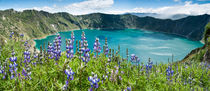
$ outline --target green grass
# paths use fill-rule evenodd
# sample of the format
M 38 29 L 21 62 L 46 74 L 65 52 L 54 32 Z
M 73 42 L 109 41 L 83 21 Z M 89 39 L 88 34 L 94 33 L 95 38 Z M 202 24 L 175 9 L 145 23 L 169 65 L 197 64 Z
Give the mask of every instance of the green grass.
M 178 63 L 160 64 L 154 64 L 148 75 L 146 71 L 145 65 L 141 64 L 138 66 L 131 64 L 128 60 L 122 61 L 121 57 L 117 55 L 113 58 L 111 64 L 106 66 L 107 62 L 107 56 L 106 58 L 102 52 L 99 58 L 93 58 L 94 53 L 91 53 L 91 58 L 86 67 L 84 64 L 78 57 L 79 55 L 75 54 L 72 60 L 67 59 L 64 52 L 61 57 L 58 61 L 58 65 L 55 65 L 55 60 L 45 59 L 38 61 L 43 61 L 43 64 L 38 64 L 35 66 L 30 63 L 31 71 L 32 72 L 31 76 L 32 80 L 26 79 L 21 79 L 20 77 L 11 80 L 10 77 L 9 67 L 6 65 L 6 70 L 7 74 L 6 79 L 2 79 L 3 75 L 4 74 L 0 74 L 0 90 L 10 90 L 25 91 L 56 90 L 61 90 L 67 79 L 66 75 L 65 75 L 64 71 L 68 64 L 75 73 L 74 76 L 74 80 L 70 81 L 68 90 L 77 91 L 87 91 L 91 87 L 87 77 L 91 76 L 91 72 L 96 73 L 100 79 L 99 88 L 95 91 L 102 91 L 106 90 L 113 91 L 119 91 L 128 87 L 132 87 L 132 91 L 154 91 L 158 90 L 162 91 L 179 90 L 184 91 L 192 89 L 197 89 L 201 91 L 209 87 L 210 87 L 210 82 L 209 77 L 210 73 L 208 66 L 209 65 L 205 66 L 199 62 Z M 13 46 L 15 51 L 18 58 L 17 62 L 18 66 L 18 70 L 17 72 L 21 74 L 21 77 L 25 77 L 22 74 L 22 68 L 24 67 L 24 63 L 21 63 L 23 57 L 23 53 L 24 49 L 23 42 L 15 42 L 10 40 L 8 43 L 3 46 L 2 51 L 0 57 L 1 64 L 3 64 L 7 58 L 11 57 L 12 47 Z M 121 61 L 119 72 L 116 76 L 115 81 L 110 81 L 111 71 L 116 69 L 114 66 L 119 66 L 117 61 Z M 174 80 L 171 82 L 166 79 L 166 70 L 169 65 L 171 65 L 174 71 L 174 75 L 170 78 Z M 108 78 L 102 83 L 102 78 L 106 73 L 106 68 L 109 73 Z M 189 80 L 191 78 L 193 78 L 192 82 L 190 85 Z M 34 63 L 37 59 L 32 60 Z M 12 62 L 8 61 L 7 65 Z M 119 76 L 121 76 L 122 80 L 119 79 Z M 122 70 L 125 73 L 121 73 Z

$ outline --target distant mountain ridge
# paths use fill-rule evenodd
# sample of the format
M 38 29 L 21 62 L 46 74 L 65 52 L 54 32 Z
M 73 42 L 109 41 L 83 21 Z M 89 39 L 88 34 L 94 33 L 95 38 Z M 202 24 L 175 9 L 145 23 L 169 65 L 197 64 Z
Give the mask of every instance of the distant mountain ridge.
M 172 15 L 164 14 L 150 13 L 126 13 L 128 14 L 137 15 L 135 16 L 143 17 L 147 17 L 148 16 L 160 19 L 169 19 L 176 20 L 184 18 L 188 16 L 189 16 L 191 15 L 183 14 L 178 14 Z
M 36 38 L 51 34 L 62 31 L 68 31 L 74 29 L 126 29 L 130 28 L 135 29 L 142 29 L 146 30 L 151 31 L 165 32 L 166 33 L 179 35 L 187 38 L 193 40 L 202 40 L 205 25 L 210 21 L 210 15 L 204 14 L 206 15 L 192 16 L 188 16 L 188 17 L 177 20 L 165 19 L 159 19 L 151 17 L 140 17 L 133 15 L 129 14 L 121 15 L 114 15 L 110 14 L 94 13 L 92 14 L 75 16 L 64 12 L 56 13 L 49 13 L 44 11 L 28 10 L 24 10 L 23 12 L 19 12 L 12 9 L 8 9 L 10 10 L 6 10 L 0 11 L 0 38 L 8 38 L 11 31 L 14 31 L 15 35 L 18 35 L 18 33 L 24 33 L 26 37 L 31 38 Z

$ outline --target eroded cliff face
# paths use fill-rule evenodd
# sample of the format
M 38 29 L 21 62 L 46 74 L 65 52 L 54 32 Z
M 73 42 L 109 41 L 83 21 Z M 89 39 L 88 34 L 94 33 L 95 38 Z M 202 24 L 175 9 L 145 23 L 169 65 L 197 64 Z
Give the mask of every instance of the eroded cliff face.
M 203 40 L 205 44 L 203 47 L 199 48 L 197 48 L 191 51 L 181 62 L 208 62 L 206 63 L 210 64 L 210 23 L 208 23 L 205 28 L 205 31 L 203 37 L 204 35 Z
M 25 35 L 28 39 L 41 37 L 47 35 L 62 31 L 67 31 L 75 29 L 125 29 L 129 28 L 136 29 L 144 29 L 150 31 L 166 32 L 166 33 L 179 35 L 187 38 L 193 40 L 201 40 L 203 36 L 204 28 L 207 23 L 210 19 L 210 15 L 207 15 L 191 16 L 181 19 L 177 20 L 163 19 L 158 19 L 151 17 L 139 17 L 132 15 L 128 14 L 124 15 L 113 15 L 97 13 L 85 15 L 75 16 L 64 12 L 60 13 L 50 13 L 43 11 L 30 10 L 26 10 L 22 12 L 18 12 L 12 9 L 8 10 L 0 11 L 0 37 L 8 38 L 9 36 L 11 31 L 14 31 L 16 37 L 20 33 L 24 33 Z

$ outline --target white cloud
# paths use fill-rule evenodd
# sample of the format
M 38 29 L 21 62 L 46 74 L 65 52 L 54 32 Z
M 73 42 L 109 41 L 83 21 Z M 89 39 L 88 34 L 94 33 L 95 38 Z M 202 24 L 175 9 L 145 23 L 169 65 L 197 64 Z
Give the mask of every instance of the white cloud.
M 167 6 L 156 8 L 143 8 L 139 7 L 131 9 L 117 9 L 112 7 L 113 3 L 114 5 L 114 0 L 84 0 L 86 1 L 70 4 L 65 6 L 61 6 L 53 5 L 50 7 L 49 6 L 39 7 L 27 8 L 30 9 L 42 10 L 47 11 L 52 13 L 59 12 L 67 12 L 71 14 L 77 15 L 93 13 L 98 12 L 112 14 L 120 14 L 132 12 L 135 13 L 155 13 L 168 15 L 179 14 L 186 14 L 195 15 L 206 14 L 210 14 L 210 3 L 202 4 L 191 3 L 193 2 L 191 1 L 185 1 L 183 5 Z M 20 10 L 25 10 L 23 9 L 17 9 Z
M 121 13 L 131 12 L 140 13 L 155 13 L 169 15 L 178 14 L 182 14 L 197 15 L 206 14 L 210 14 L 210 3 L 206 4 L 192 4 L 192 1 L 186 1 L 184 5 L 171 6 L 167 6 L 158 8 L 136 8 L 129 10 L 113 10 L 106 13 L 112 13 L 116 14 Z
M 175 2 L 180 2 L 182 0 L 172 0 Z
M 99 12 L 104 10 L 110 7 L 114 4 L 114 0 L 87 0 L 82 2 L 76 3 L 75 3 L 68 5 L 64 7 L 69 13 L 76 14 L 85 14 L 95 12 Z

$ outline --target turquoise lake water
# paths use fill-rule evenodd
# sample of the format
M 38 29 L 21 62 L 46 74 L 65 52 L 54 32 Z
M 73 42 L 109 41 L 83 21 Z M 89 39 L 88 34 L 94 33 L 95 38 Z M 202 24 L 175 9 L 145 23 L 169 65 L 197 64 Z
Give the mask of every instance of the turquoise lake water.
M 180 60 L 184 58 L 190 51 L 196 48 L 203 46 L 202 42 L 196 41 L 192 41 L 178 36 L 172 35 L 156 32 L 145 31 L 132 29 L 118 30 L 89 30 L 85 29 L 87 30 L 75 30 L 74 32 L 75 36 L 75 40 L 80 40 L 82 31 L 84 31 L 89 45 L 89 47 L 92 51 L 95 39 L 97 36 L 100 40 L 99 41 L 101 44 L 101 48 L 103 44 L 104 46 L 105 38 L 106 36 L 108 40 L 108 44 L 109 48 L 115 49 L 117 50 L 118 49 L 118 45 L 120 45 L 120 54 L 124 57 L 126 57 L 126 48 L 130 49 L 129 50 L 129 54 L 135 54 L 139 57 L 141 58 L 141 62 L 147 62 L 149 57 L 154 62 L 163 63 L 167 63 L 169 57 L 170 61 L 172 57 L 172 53 L 174 56 L 174 60 Z M 38 48 L 45 43 L 47 45 L 44 47 L 47 47 L 48 40 L 49 42 L 53 42 L 53 41 L 56 36 L 57 35 L 52 35 L 43 39 L 35 40 L 36 44 L 36 48 Z M 62 38 L 62 51 L 65 51 L 65 39 L 69 39 L 71 37 L 71 33 L 70 31 L 68 32 L 59 32 Z

